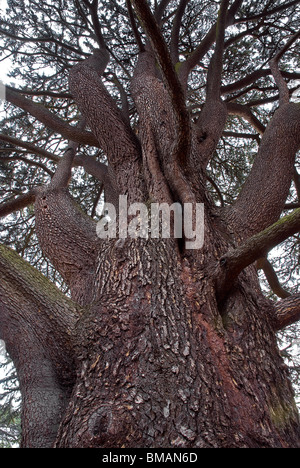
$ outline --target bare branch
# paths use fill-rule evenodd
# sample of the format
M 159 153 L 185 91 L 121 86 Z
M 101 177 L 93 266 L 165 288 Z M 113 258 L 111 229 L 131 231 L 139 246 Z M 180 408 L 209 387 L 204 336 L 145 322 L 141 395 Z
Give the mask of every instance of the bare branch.
M 46 158 L 52 161 L 57 162 L 59 161 L 59 157 L 52 153 L 42 148 L 40 148 L 33 144 L 26 141 L 20 140 L 5 134 L 0 134 L 0 140 L 11 144 L 12 145 L 26 149 L 30 153 L 32 153 Z
M 299 4 L 299 0 L 294 0 L 292 1 L 287 3 L 276 7 L 271 10 L 268 10 L 264 9 L 261 13 L 247 17 L 242 17 L 235 20 L 235 24 L 238 24 L 246 22 L 255 21 L 262 19 L 288 9 L 295 5 Z
M 279 69 L 279 61 L 281 58 L 300 36 L 300 31 L 298 31 L 285 45 L 276 55 L 270 62 L 270 67 L 274 78 L 278 87 L 279 91 L 279 104 L 282 105 L 288 103 L 290 98 L 289 91 L 288 87 Z
M 274 326 L 277 331 L 281 330 L 286 327 L 300 320 L 300 294 L 291 295 L 291 296 L 280 301 L 274 305 L 274 322 L 275 320 Z
M 175 65 L 179 60 L 179 52 L 178 48 L 179 44 L 179 37 L 182 17 L 183 17 L 186 7 L 189 1 L 190 0 L 180 0 L 179 6 L 178 6 L 175 17 L 173 22 L 173 26 L 171 36 L 170 51 L 172 60 Z
M 161 0 L 155 11 L 154 15 L 156 20 L 159 25 L 161 24 L 161 21 L 164 13 L 168 5 L 171 1 L 172 0 Z
M 266 77 L 272 74 L 271 70 L 269 69 L 263 69 L 257 70 L 241 79 L 233 83 L 221 87 L 221 94 L 228 94 L 237 91 L 246 87 L 254 83 L 261 78 Z M 281 71 L 282 75 L 286 78 L 290 80 L 295 79 L 300 79 L 300 74 L 295 72 L 291 72 Z
M 217 283 L 218 295 L 222 300 L 232 287 L 235 280 L 242 271 L 257 260 L 267 255 L 269 251 L 300 230 L 300 209 L 298 209 L 281 219 L 274 224 L 263 231 L 246 240 L 243 244 L 234 249 L 227 252 L 220 260 L 219 266 L 217 270 Z
M 199 45 L 181 66 L 179 70 L 179 74 L 181 83 L 185 86 L 190 72 L 197 65 L 210 49 L 214 43 L 216 39 L 217 35 L 217 22 L 211 28 L 207 34 Z M 237 12 L 242 4 L 243 0 L 236 0 L 228 11 L 226 18 L 225 25 L 226 28 L 233 24 L 235 16 Z
M 291 294 L 282 287 L 280 283 L 276 273 L 272 265 L 266 257 L 262 258 L 257 261 L 257 268 L 258 270 L 262 269 L 265 275 L 269 285 L 274 294 L 281 298 L 286 298 L 290 296 Z
M 40 90 L 22 89 L 18 89 L 11 86 L 6 86 L 6 88 L 8 88 L 15 92 L 32 96 L 46 96 L 56 98 L 60 98 L 71 99 L 72 97 L 73 96 L 69 93 L 65 92 L 53 92 L 49 90 Z
M 216 29 L 216 44 L 215 51 L 211 60 L 207 77 L 206 96 L 206 100 L 195 128 L 195 133 L 197 137 L 193 139 L 194 147 L 194 153 L 197 152 L 197 157 L 194 158 L 193 165 L 197 168 L 197 159 L 200 161 L 201 169 L 205 169 L 216 148 L 224 130 L 228 114 L 226 105 L 221 99 L 220 92 L 221 80 L 223 65 L 224 38 L 226 23 L 226 18 L 229 2 L 229 0 L 223 0 L 220 7 Z
M 6 88 L 6 99 L 11 103 L 19 107 L 28 112 L 47 127 L 51 129 L 69 140 L 75 141 L 79 143 L 99 147 L 99 143 L 92 133 L 85 131 L 80 131 L 74 127 L 71 126 L 54 114 L 49 111 L 43 106 L 25 98 L 20 93 L 16 92 L 9 88 Z
M 98 44 L 100 48 L 105 48 L 106 44 L 103 36 L 99 19 L 98 14 L 98 0 L 95 0 L 90 3 L 88 0 L 83 0 L 83 3 L 86 5 L 90 12 L 94 29 L 94 30 Z
M 114 171 L 116 184 L 120 193 L 129 193 L 129 197 L 133 197 L 141 201 L 146 198 L 144 182 L 142 173 L 141 160 L 141 149 L 137 138 L 123 114 L 120 110 L 102 82 L 100 77 L 107 63 L 107 50 L 98 50 L 86 61 L 80 63 L 71 70 L 70 77 L 70 87 L 76 99 L 77 103 L 97 138 L 99 144 L 107 156 L 111 170 Z M 115 136 L 118 135 L 117 142 Z
M 0 205 L 0 218 L 8 215 L 14 212 L 22 209 L 34 203 L 36 194 L 35 190 L 31 190 L 31 191 L 12 200 L 7 201 L 1 204 Z
M 248 106 L 240 104 L 229 102 L 231 103 L 227 103 L 228 114 L 235 115 L 243 117 L 246 120 L 260 133 L 258 134 L 262 134 L 265 132 L 266 128 L 252 112 L 250 108 Z

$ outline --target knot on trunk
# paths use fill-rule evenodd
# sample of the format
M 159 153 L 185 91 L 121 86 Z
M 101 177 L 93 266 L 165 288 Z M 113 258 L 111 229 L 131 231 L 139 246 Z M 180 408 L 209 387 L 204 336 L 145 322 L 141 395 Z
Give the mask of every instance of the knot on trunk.
M 107 447 L 119 446 L 120 442 L 124 442 L 131 431 L 129 417 L 125 410 L 120 408 L 113 408 L 112 405 L 104 405 L 95 412 L 92 415 L 89 419 L 89 425 L 90 447 Z

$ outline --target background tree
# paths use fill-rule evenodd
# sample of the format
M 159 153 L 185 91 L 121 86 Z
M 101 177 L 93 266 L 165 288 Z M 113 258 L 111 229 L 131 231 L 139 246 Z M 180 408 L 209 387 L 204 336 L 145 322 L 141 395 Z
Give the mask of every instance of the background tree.
M 1 234 L 0 334 L 17 368 L 22 396 L 22 446 L 91 447 L 299 447 L 299 420 L 289 375 L 278 350 L 277 333 L 300 318 L 300 299 L 297 281 L 300 218 L 298 162 L 296 156 L 300 146 L 300 107 L 291 100 L 298 87 L 299 71 L 299 2 L 203 1 L 123 1 L 74 0 L 38 2 L 10 0 L 0 24 L 2 60 L 12 59 L 11 85 L 7 87 L 6 117 L 1 120 L 1 179 L 3 228 Z M 178 239 L 134 239 L 101 241 L 95 234 L 102 197 L 116 205 L 119 194 L 128 195 L 128 202 L 205 203 L 205 243 L 202 250 L 188 251 Z M 257 271 L 263 271 L 273 292 L 272 301 L 262 292 Z M 268 262 L 267 254 L 279 244 L 281 264 Z M 285 353 L 289 351 L 289 343 L 284 342 Z

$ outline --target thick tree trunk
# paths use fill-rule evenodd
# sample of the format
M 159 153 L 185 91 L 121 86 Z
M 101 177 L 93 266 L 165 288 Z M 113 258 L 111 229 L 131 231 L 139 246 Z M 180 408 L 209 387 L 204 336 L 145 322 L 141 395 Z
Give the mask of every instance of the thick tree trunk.
M 108 169 L 94 159 L 81 161 L 85 168 L 104 184 L 106 198 L 116 203 L 119 194 L 128 196 L 128 203 L 144 202 L 147 207 L 153 202 L 179 203 L 205 203 L 205 243 L 200 250 L 184 250 L 185 239 L 97 239 L 95 222 L 80 211 L 68 193 L 67 186 L 75 156 L 75 145 L 71 143 L 48 186 L 34 190 L 37 235 L 42 249 L 69 286 L 72 300 L 67 298 L 30 267 L 28 275 L 22 273 L 22 260 L 5 248 L 0 248 L 0 338 L 7 340 L 18 371 L 23 397 L 23 446 L 83 447 L 87 448 L 144 447 L 225 448 L 300 447 L 300 424 L 289 376 L 277 346 L 276 331 L 300 317 L 299 296 L 286 299 L 276 307 L 262 295 L 253 262 L 296 230 L 299 216 L 296 212 L 278 223 L 290 186 L 296 152 L 299 148 L 299 106 L 287 103 L 281 106 L 267 128 L 250 175 L 233 207 L 218 211 L 207 194 L 205 170 L 222 134 L 230 108 L 221 101 L 220 94 L 225 26 L 230 24 L 242 1 L 236 0 L 230 9 L 228 0 L 222 0 L 218 22 L 189 60 L 183 63 L 177 75 L 166 45 L 146 3 L 141 0 L 132 1 L 149 39 L 146 47 L 142 44 L 131 86 L 140 126 L 138 136 L 101 81 L 109 57 L 100 33 L 100 50 L 73 68 L 70 75 L 71 92 L 92 133 L 64 125 L 60 133 L 74 140 L 99 145 L 107 156 Z M 184 85 L 189 71 L 215 40 L 216 44 L 208 75 L 207 98 L 198 122 L 192 122 L 185 106 Z M 56 129 L 60 121 L 10 93 L 10 100 Z
M 212 282 L 207 274 L 207 258 L 199 259 L 203 267 L 194 272 L 187 262 L 180 263 L 172 242 L 131 240 L 107 245 L 102 251 L 96 280 L 94 304 L 89 313 L 78 322 L 77 331 L 77 380 L 69 406 L 61 424 L 56 443 L 57 447 L 275 447 L 299 447 L 299 422 L 287 371 L 278 351 L 269 303 L 263 298 L 251 268 L 223 306 L 221 319 Z

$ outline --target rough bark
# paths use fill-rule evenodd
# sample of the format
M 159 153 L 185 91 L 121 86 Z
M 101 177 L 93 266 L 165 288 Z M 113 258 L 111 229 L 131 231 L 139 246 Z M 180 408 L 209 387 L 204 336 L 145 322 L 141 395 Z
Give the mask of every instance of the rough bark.
M 13 250 L 0 245 L 0 336 L 4 341 L 16 367 L 22 396 L 22 447 L 40 448 L 51 447 L 55 440 L 60 421 L 74 384 L 75 370 L 73 344 L 72 340 L 76 322 L 81 314 L 80 308 L 63 294 L 41 274 L 23 260 Z
M 109 59 L 97 13 L 97 1 L 84 2 L 90 14 L 99 48 L 92 56 L 75 66 L 70 73 L 70 90 L 92 133 L 63 123 L 46 110 L 12 90 L 8 90 L 8 99 L 69 139 L 69 147 L 62 159 L 48 153 L 42 155 L 59 164 L 50 184 L 34 190 L 36 231 L 41 248 L 69 286 L 72 300 L 66 297 L 9 249 L 0 246 L 0 338 L 5 340 L 18 371 L 23 399 L 23 447 L 108 448 L 116 447 L 251 448 L 300 447 L 300 424 L 288 372 L 277 346 L 276 331 L 299 319 L 299 295 L 289 297 L 275 304 L 264 298 L 253 263 L 280 242 L 299 230 L 299 210 L 278 223 L 294 174 L 295 153 L 299 148 L 300 105 L 286 103 L 285 97 L 266 130 L 247 108 L 234 103 L 226 104 L 220 99 L 225 28 L 232 24 L 242 1 L 222 0 L 219 19 L 185 63 L 175 66 L 179 19 L 187 2 L 183 0 L 174 22 L 171 56 L 160 30 L 162 14 L 170 1 L 162 0 L 153 16 L 145 1 L 132 0 L 149 40 L 144 47 L 130 6 L 131 22 L 139 48 L 139 56 L 130 88 L 139 120 L 138 131 L 134 133 L 124 109 L 119 109 L 101 79 Z M 82 212 L 67 190 L 73 164 L 81 165 L 104 184 L 106 200 L 117 204 L 119 194 L 128 195 L 128 202 L 181 202 L 205 202 L 205 242 L 201 249 L 188 251 L 175 239 L 97 239 L 96 223 Z M 205 170 L 223 132 L 228 112 L 236 112 L 248 119 L 263 136 L 252 170 L 233 207 L 220 210 L 214 206 L 205 189 L 206 179 Z M 207 97 L 198 121 L 193 126 L 184 101 L 188 74 L 215 42 L 215 50 L 208 72 Z M 107 156 L 108 166 L 76 153 L 78 142 L 101 147 Z M 24 143 L 29 151 L 37 152 L 33 143 Z M 22 142 L 10 139 L 10 143 L 22 146 Z M 14 204 L 21 207 L 25 201 L 20 199 Z
M 275 309 L 275 325 L 276 329 L 281 330 L 287 326 L 294 323 L 300 319 L 300 294 L 294 295 L 284 299 L 276 304 Z
M 228 312 L 225 323 L 221 320 L 211 283 L 201 271 L 194 272 L 188 262 L 180 263 L 171 242 L 151 241 L 126 241 L 121 245 L 106 245 L 101 251 L 95 285 L 95 301 L 88 315 L 78 322 L 78 354 L 80 363 L 74 394 L 59 431 L 56 447 L 251 447 L 276 447 L 299 446 L 299 434 L 298 417 L 285 367 L 278 351 L 268 302 L 257 291 L 257 286 L 250 275 L 232 295 L 226 306 Z
M 240 232 L 240 236 L 244 238 L 257 233 L 276 221 L 279 217 L 283 209 L 289 191 L 294 170 L 295 155 L 300 145 L 300 106 L 297 104 L 289 103 L 281 106 L 276 112 L 263 136 L 259 151 L 255 160 L 250 174 L 236 201 L 230 214 L 237 230 Z M 255 203 L 252 202 L 255 195 Z

